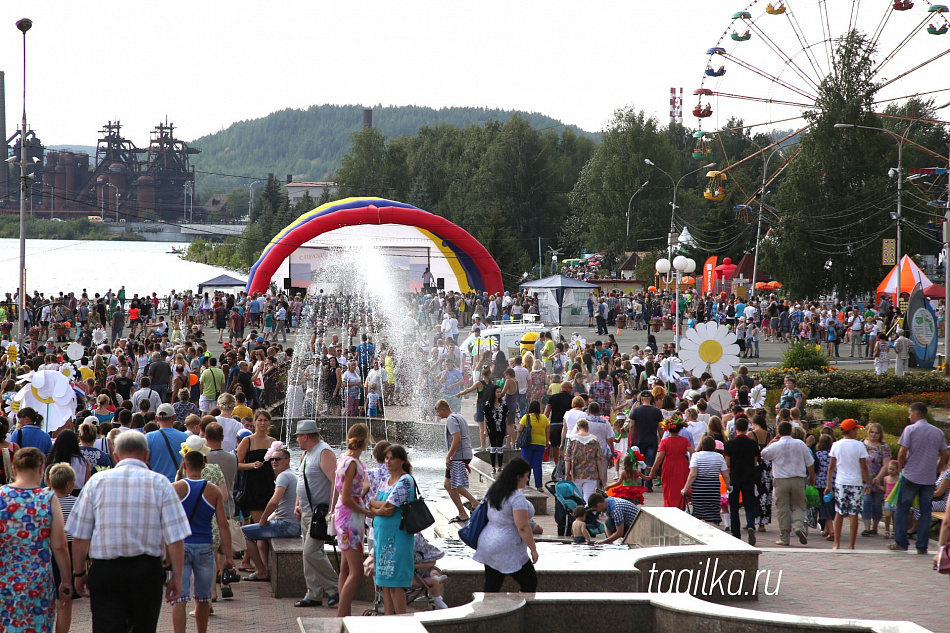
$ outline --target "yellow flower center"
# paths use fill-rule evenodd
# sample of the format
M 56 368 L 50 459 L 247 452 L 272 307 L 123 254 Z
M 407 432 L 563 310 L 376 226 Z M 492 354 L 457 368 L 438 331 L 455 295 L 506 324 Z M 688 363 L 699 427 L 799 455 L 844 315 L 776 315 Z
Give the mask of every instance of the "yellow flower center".
M 718 362 L 723 357 L 723 347 L 716 339 L 707 339 L 701 343 L 698 350 L 701 360 L 709 364 Z

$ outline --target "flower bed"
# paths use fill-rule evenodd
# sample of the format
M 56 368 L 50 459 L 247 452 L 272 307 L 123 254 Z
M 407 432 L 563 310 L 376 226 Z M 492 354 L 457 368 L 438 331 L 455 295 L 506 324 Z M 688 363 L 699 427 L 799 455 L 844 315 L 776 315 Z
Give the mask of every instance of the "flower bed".
M 909 405 L 914 402 L 922 402 L 931 407 L 950 409 L 950 392 L 923 392 L 921 393 L 906 393 L 893 396 L 886 399 L 889 403 Z

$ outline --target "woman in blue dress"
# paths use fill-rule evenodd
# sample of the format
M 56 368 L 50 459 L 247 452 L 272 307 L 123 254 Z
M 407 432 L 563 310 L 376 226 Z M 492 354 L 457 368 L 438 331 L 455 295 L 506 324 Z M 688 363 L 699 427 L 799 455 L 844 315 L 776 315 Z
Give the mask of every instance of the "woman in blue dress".
M 402 513 L 396 510 L 405 503 L 416 499 L 415 482 L 411 475 L 411 466 L 405 449 L 399 445 L 391 445 L 385 453 L 385 462 L 390 475 L 381 485 L 374 500 L 369 503 L 375 516 L 373 521 L 374 537 L 375 578 L 376 586 L 382 588 L 385 611 L 389 615 L 406 613 L 406 590 L 412 585 L 414 569 L 414 536 L 401 528 Z
M 36 448 L 28 447 L 19 450 L 12 461 L 15 477 L 8 485 L 0 486 L 0 559 L 3 563 L 0 569 L 0 584 L 7 589 L 0 594 L 0 632 L 17 633 L 28 631 L 51 632 L 54 628 L 56 602 L 72 599 L 72 575 L 62 512 L 58 500 L 52 491 L 43 487 L 44 455 Z M 56 564 L 61 584 L 55 585 L 52 565 Z

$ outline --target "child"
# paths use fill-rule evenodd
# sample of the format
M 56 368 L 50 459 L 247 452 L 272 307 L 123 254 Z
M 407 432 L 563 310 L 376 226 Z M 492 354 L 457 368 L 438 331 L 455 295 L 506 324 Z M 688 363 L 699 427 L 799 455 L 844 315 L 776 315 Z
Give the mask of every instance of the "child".
M 64 520 L 68 519 L 75 504 L 78 499 L 72 495 L 76 480 L 76 473 L 68 463 L 58 463 L 51 466 L 46 473 L 46 484 L 51 488 L 59 502 Z M 65 624 L 65 630 L 68 630 L 72 615 L 71 600 L 67 599 L 63 602 L 58 602 L 57 618 Z M 72 550 L 72 537 L 67 534 L 67 544 L 71 556 Z M 58 569 L 53 564 L 56 586 L 59 586 Z
M 822 497 L 818 514 L 818 521 L 822 528 L 821 534 L 829 541 L 834 541 L 833 528 L 833 521 L 835 514 L 834 500 L 824 501 L 824 489 L 828 483 L 827 479 L 830 462 L 830 450 L 834 440 L 833 432 L 829 426 L 827 434 L 823 428 L 817 443 L 815 453 L 816 475 L 816 486 Z
M 750 328 L 747 328 L 747 336 L 751 339 L 752 343 L 751 346 L 754 350 L 754 358 L 759 358 L 759 352 L 760 330 L 754 323 Z M 750 347 L 748 344 L 746 348 Z
M 892 460 L 888 463 L 887 470 L 887 474 L 884 478 L 885 486 L 884 498 L 888 497 L 899 480 L 899 470 L 900 468 L 898 460 Z M 896 507 L 896 505 L 885 502 L 883 507 L 884 511 L 884 524 L 885 530 L 884 539 L 891 539 L 891 527 Z
M 436 610 L 449 608 L 442 597 L 441 585 L 448 579 L 435 565 L 436 561 L 445 555 L 444 551 L 430 543 L 420 532 L 414 535 L 414 562 L 417 573 L 414 579 L 414 585 L 424 584 L 428 589 L 431 596 L 430 600 Z
M 587 515 L 587 507 L 579 505 L 573 510 L 574 521 L 572 525 L 572 542 L 578 544 L 591 543 L 591 536 L 587 529 L 586 521 Z
M 369 385 L 369 392 L 366 397 L 367 399 L 367 413 L 369 417 L 378 417 L 380 395 L 377 391 L 377 385 L 373 383 Z
M 643 494 L 647 489 L 639 485 L 642 476 L 637 472 L 637 467 L 638 463 L 636 457 L 639 451 L 637 446 L 627 450 L 627 452 L 622 461 L 623 469 L 617 480 L 607 485 L 605 489 L 608 497 L 612 497 L 623 498 L 638 504 L 643 504 Z

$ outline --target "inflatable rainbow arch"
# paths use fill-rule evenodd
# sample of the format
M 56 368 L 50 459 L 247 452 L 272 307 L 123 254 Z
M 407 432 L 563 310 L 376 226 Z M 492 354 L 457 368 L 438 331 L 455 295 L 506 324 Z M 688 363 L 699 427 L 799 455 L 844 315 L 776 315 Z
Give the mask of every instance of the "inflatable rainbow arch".
M 265 248 L 260 258 L 251 268 L 247 286 L 248 293 L 266 291 L 273 276 L 282 262 L 294 251 L 321 234 L 347 226 L 392 224 L 416 227 L 433 242 L 436 248 L 446 257 L 457 277 L 459 288 L 464 292 L 471 290 L 483 290 L 494 294 L 504 290 L 500 269 L 486 249 L 466 231 L 448 220 L 408 204 L 375 197 L 354 197 L 322 205 L 302 215 L 277 234 Z

